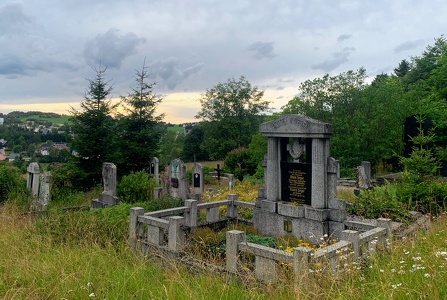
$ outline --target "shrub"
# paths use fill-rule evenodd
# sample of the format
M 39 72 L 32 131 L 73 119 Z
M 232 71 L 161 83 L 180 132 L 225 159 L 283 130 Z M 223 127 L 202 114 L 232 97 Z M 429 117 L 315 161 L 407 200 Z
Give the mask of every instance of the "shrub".
M 372 218 L 378 218 L 380 217 L 391 218 L 398 221 L 406 221 L 408 216 L 408 211 L 400 200 L 400 192 L 398 184 L 388 183 L 385 185 L 380 187 L 376 187 L 372 190 L 362 190 L 359 195 L 348 208 L 348 212 L 361 216 Z
M 25 198 L 28 193 L 26 187 L 26 180 L 21 177 L 21 174 L 18 169 L 14 167 L 10 167 L 6 165 L 0 165 L 0 203 L 3 203 L 11 197 L 18 198 L 16 197 L 22 194 Z
M 122 177 L 121 181 L 117 184 L 117 195 L 123 203 L 131 203 L 147 201 L 153 200 L 153 191 L 156 186 L 155 180 L 149 177 L 147 173 L 143 171 L 138 172 L 130 174 Z

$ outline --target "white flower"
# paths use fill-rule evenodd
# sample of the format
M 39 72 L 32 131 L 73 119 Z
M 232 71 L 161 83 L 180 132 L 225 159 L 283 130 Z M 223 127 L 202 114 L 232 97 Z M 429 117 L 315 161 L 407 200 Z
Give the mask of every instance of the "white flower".
M 96 294 L 92 292 L 93 293 L 89 294 L 90 299 L 91 298 L 95 298 L 96 296 Z
M 428 273 L 425 273 L 424 276 L 426 278 L 428 278 L 432 276 Z

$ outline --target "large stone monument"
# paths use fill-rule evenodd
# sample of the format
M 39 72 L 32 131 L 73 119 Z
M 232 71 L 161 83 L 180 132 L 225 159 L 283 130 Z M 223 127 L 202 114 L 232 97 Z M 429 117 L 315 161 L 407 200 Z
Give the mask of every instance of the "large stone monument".
M 103 186 L 104 189 L 101 195 L 99 195 L 98 199 L 92 200 L 91 208 L 103 208 L 116 205 L 119 201 L 119 199 L 116 195 L 117 176 L 117 172 L 115 164 L 106 162 L 105 164 L 104 162 L 102 168 Z
M 260 124 L 260 133 L 268 139 L 268 145 L 265 176 L 265 188 L 260 190 L 253 216 L 254 227 L 264 234 L 279 236 L 290 232 L 300 238 L 305 238 L 316 243 L 321 243 L 321 237 L 339 237 L 344 228 L 344 222 L 346 218 L 345 202 L 336 198 L 337 166 L 335 159 L 329 157 L 329 145 L 332 128 L 330 124 L 320 122 L 302 115 L 284 115 L 272 121 Z

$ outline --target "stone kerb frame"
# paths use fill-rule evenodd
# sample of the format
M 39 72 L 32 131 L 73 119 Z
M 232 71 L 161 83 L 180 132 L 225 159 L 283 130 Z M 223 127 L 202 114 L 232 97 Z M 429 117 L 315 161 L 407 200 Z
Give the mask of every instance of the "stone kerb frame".
M 343 222 L 346 218 L 345 205 L 343 201 L 336 199 L 336 161 L 330 157 L 330 137 L 333 129 L 330 124 L 321 122 L 302 115 L 283 115 L 276 119 L 260 125 L 260 133 L 267 138 L 268 142 L 264 180 L 265 180 L 264 190 L 259 193 L 253 217 L 254 227 L 265 234 L 278 236 L 287 233 L 292 233 L 297 236 L 307 238 L 316 243 L 321 243 L 319 238 L 325 235 L 332 235 L 335 230 L 340 234 L 344 229 Z M 297 205 L 290 203 L 291 197 L 287 198 L 292 190 L 290 182 L 292 177 L 288 168 L 298 164 L 306 168 L 302 173 L 297 175 L 304 186 L 293 186 L 302 191 L 295 193 L 304 200 Z M 337 233 L 332 236 L 337 238 Z

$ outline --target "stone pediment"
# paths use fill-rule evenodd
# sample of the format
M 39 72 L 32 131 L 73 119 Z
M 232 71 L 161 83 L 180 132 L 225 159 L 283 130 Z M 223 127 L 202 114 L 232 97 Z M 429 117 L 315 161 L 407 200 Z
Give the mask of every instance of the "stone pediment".
M 272 137 L 290 137 L 313 138 L 330 138 L 332 131 L 332 127 L 330 124 L 321 122 L 317 120 L 301 115 L 296 114 L 294 115 L 285 115 L 281 116 L 274 120 L 260 124 L 260 132 L 263 136 Z

